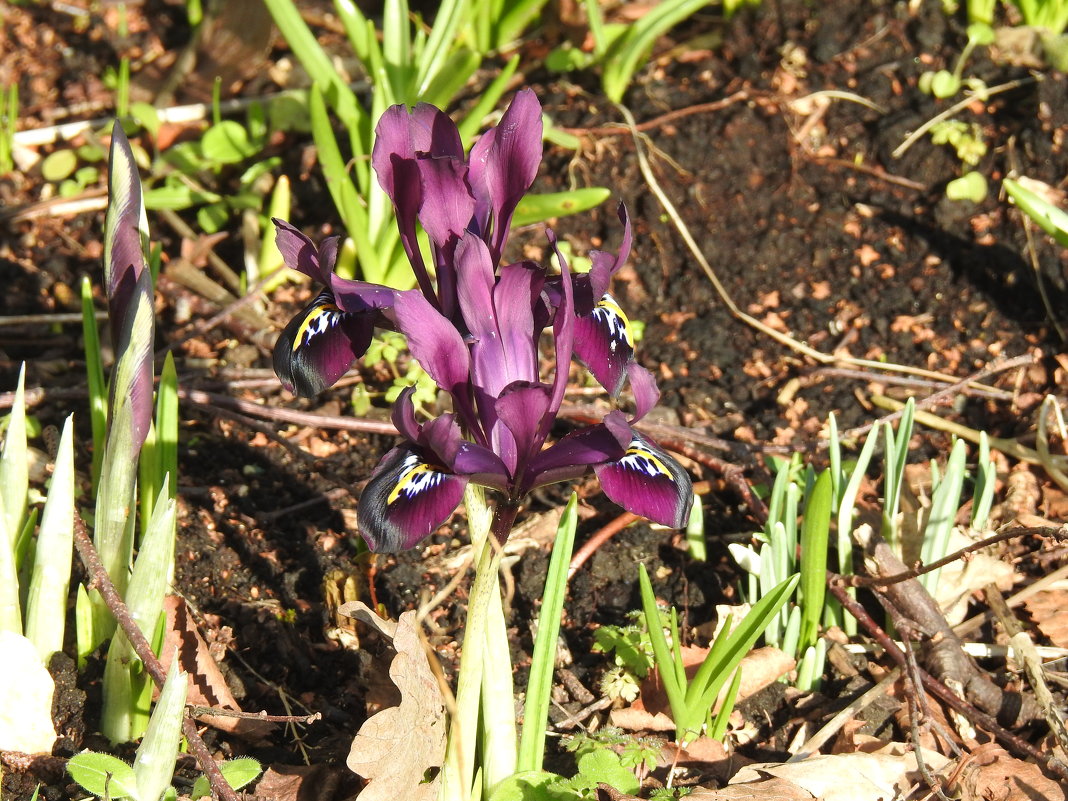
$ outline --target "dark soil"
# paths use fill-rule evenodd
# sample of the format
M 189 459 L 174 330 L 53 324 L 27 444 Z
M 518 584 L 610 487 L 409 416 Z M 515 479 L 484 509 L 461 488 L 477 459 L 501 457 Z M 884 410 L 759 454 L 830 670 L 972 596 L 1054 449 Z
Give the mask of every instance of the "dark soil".
M 1039 274 L 1062 324 L 1067 298 L 1061 253 L 1038 235 L 1034 270 L 1019 214 L 997 195 L 1000 179 L 1014 171 L 1060 187 L 1068 166 L 1061 140 L 1068 117 L 1064 75 L 1052 74 L 974 105 L 960 117 L 980 126 L 989 151 L 978 166 L 992 189 L 980 205 L 944 200 L 945 185 L 962 171 L 952 151 L 921 138 L 901 159 L 890 155 L 905 136 L 946 107 L 916 90 L 921 71 L 953 64 L 965 40 L 960 25 L 927 1 L 913 17 L 902 2 L 807 3 L 781 0 L 725 24 L 700 14 L 657 50 L 667 54 L 638 75 L 625 101 L 650 138 L 654 171 L 726 290 L 742 310 L 820 351 L 922 368 L 962 378 L 1000 358 L 1038 350 L 1034 367 L 995 378 L 1000 396 L 961 395 L 952 412 L 963 423 L 1003 437 L 1027 433 L 1036 403 L 1063 377 L 1052 357 L 1064 350 L 1036 288 Z M 347 650 L 325 635 L 333 625 L 324 597 L 324 576 L 354 575 L 360 599 L 376 598 L 393 617 L 426 601 L 452 578 L 452 556 L 466 541 L 462 519 L 415 551 L 375 562 L 357 553 L 352 494 L 390 444 L 389 438 L 267 423 L 306 448 L 301 456 L 222 412 L 191 405 L 183 409 L 176 586 L 209 636 L 232 630 L 225 670 L 245 710 L 321 712 L 324 720 L 297 731 L 278 726 L 265 742 L 249 743 L 208 729 L 209 744 L 222 755 L 250 753 L 268 765 L 324 765 L 338 785 L 331 798 L 350 798 L 360 784 L 342 765 L 353 733 L 366 716 L 368 689 L 383 666 L 373 650 Z M 902 391 L 892 374 L 835 372 L 778 343 L 731 315 L 646 184 L 629 134 L 604 129 L 621 120 L 590 74 L 556 77 L 536 66 L 526 75 L 556 125 L 589 131 L 578 155 L 550 147 L 535 190 L 603 184 L 628 205 L 635 227 L 635 252 L 615 290 L 624 308 L 647 324 L 639 358 L 658 375 L 666 421 L 738 443 L 733 455 L 754 481 L 764 480 L 761 453 L 774 445 L 817 455 L 817 433 L 832 410 L 845 430 L 876 418 L 867 396 Z M 605 544 L 572 581 L 564 635 L 581 682 L 595 690 L 605 659 L 589 653 L 593 627 L 622 622 L 637 605 L 635 564 L 644 561 L 660 579 L 656 590 L 697 625 L 713 618 L 713 605 L 733 596 L 738 574 L 715 537 L 758 527 L 734 491 L 725 485 L 704 500 L 712 561 L 695 564 L 667 533 L 636 524 Z M 122 52 L 176 52 L 189 38 L 180 14 L 163 2 L 147 2 L 122 42 L 95 16 L 87 26 L 48 6 L 26 5 L 5 11 L 0 84 L 19 81 L 24 128 L 50 124 L 64 108 L 80 119 L 109 114 L 100 75 Z M 44 182 L 36 171 L 0 177 L 0 270 L 7 280 L 0 315 L 76 311 L 80 276 L 100 281 L 101 213 L 11 219 L 11 214 L 43 198 Z M 49 390 L 33 412 L 46 426 L 77 410 L 82 464 L 88 466 L 79 327 L 22 325 L 0 328 L 0 388 L 12 388 L 19 361 L 29 360 L 27 385 Z M 177 346 L 181 385 L 335 415 L 346 411 L 349 389 L 334 389 L 313 403 L 293 401 L 268 380 L 255 391 L 228 386 L 235 378 L 270 378 L 269 349 L 242 343 L 225 327 Z M 77 673 L 55 665 L 67 690 L 56 699 L 64 734 L 55 757 L 98 747 L 99 668 Z M 296 183 L 294 222 L 315 234 L 337 221 L 316 170 L 302 162 L 308 142 L 291 135 L 272 144 Z M 511 623 L 521 677 L 548 553 L 534 548 L 515 565 Z M 56 762 L 4 770 L 3 798 L 25 799 L 39 780 L 48 801 L 79 797 Z M 554 228 L 581 253 L 593 245 L 616 248 L 621 232 L 611 203 L 589 214 L 563 219 Z M 466 581 L 435 617 L 432 639 L 447 674 L 453 670 L 466 597 Z M 1027 77 L 1028 71 L 980 56 L 966 70 L 992 86 Z M 587 481 L 579 544 L 615 514 Z M 161 349 L 178 338 L 175 290 L 158 294 Z M 265 309 L 277 331 L 306 296 L 290 288 Z M 169 228 L 152 222 L 165 254 L 174 259 L 181 244 Z M 240 248 L 233 230 L 217 252 L 238 265 Z M 706 33 L 723 38 L 712 50 L 683 46 Z M 931 433 L 918 441 L 933 456 L 949 439 Z M 564 498 L 562 490 L 531 502 L 533 514 Z M 819 97 L 827 90 L 854 93 L 867 104 Z M 174 102 L 200 99 L 205 76 L 192 76 L 198 88 Z M 383 374 L 364 368 L 363 380 L 379 386 Z M 745 94 L 713 111 L 701 108 L 741 92 Z M 531 64 L 545 43 L 533 42 L 525 50 Z M 261 76 L 242 92 L 269 91 Z M 539 245 L 541 232 L 528 232 L 520 242 Z M 934 387 L 907 387 L 922 397 Z

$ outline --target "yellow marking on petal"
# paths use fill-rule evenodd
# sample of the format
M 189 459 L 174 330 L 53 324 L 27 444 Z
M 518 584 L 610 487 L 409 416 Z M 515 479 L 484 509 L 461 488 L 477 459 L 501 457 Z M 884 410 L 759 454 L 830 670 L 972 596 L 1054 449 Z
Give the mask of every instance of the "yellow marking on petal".
M 406 471 L 398 480 L 396 485 L 387 498 L 386 505 L 390 505 L 398 499 L 402 493 L 414 484 L 420 484 L 422 479 L 431 477 L 423 474 L 433 474 L 439 471 L 424 463 L 417 463 Z M 438 482 L 432 479 L 426 482 L 428 486 L 432 486 Z M 426 487 L 419 487 L 416 492 L 422 491 Z
M 647 460 L 658 474 L 667 476 L 670 479 L 674 480 L 673 475 L 657 455 L 637 440 L 633 440 L 622 458 L 620 460 L 620 464 L 629 461 L 639 463 L 636 465 L 629 465 L 643 473 L 650 474 L 641 465 L 641 460 Z
M 309 329 L 320 317 L 341 311 L 336 305 L 331 303 L 327 303 L 313 308 L 305 317 L 294 338 L 292 349 L 295 353 L 302 344 Z
M 611 295 L 605 294 L 597 304 L 597 307 L 605 310 L 616 317 L 620 325 L 623 336 L 628 346 L 633 350 L 634 348 L 634 342 L 629 318 Z M 612 326 L 612 333 L 615 333 L 615 326 Z

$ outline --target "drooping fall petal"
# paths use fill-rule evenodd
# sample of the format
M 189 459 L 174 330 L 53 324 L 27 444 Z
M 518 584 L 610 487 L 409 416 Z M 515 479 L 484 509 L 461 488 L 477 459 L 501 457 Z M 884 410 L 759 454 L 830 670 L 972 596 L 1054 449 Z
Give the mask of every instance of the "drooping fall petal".
M 340 311 L 331 293 L 324 291 L 287 325 L 275 344 L 273 359 L 275 372 L 286 389 L 302 397 L 312 397 L 337 382 L 351 367 L 354 361 L 366 352 L 373 334 L 374 317 L 369 313 L 353 313 Z
M 359 499 L 357 518 L 358 529 L 373 552 L 394 553 L 411 548 L 447 520 L 462 498 L 468 478 L 445 471 L 445 467 L 428 462 L 421 450 L 411 445 L 402 445 L 389 451 L 379 463 Z
M 675 460 L 657 445 L 633 431 L 632 438 L 623 456 L 615 460 L 594 466 L 594 470 L 607 497 L 626 510 L 668 527 L 681 528 L 686 524 L 693 498 L 692 483 L 688 475 Z
M 604 388 L 614 397 L 618 395 L 624 384 L 628 365 L 634 357 L 634 344 L 629 319 L 612 297 L 605 293 L 589 315 L 578 317 L 575 324 L 575 353 Z

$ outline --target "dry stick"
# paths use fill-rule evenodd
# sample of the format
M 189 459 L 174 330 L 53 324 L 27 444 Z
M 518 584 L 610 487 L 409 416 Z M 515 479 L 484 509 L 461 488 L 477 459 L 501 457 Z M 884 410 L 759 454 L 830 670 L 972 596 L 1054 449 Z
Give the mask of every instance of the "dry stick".
M 992 583 L 983 588 L 988 603 L 1011 638 L 1009 644 L 1018 661 L 1022 662 L 1025 674 L 1031 686 L 1037 701 L 1051 730 L 1064 753 L 1068 753 L 1068 731 L 1044 677 L 1041 660 L 1032 640 L 1009 609 L 997 585 Z
M 1052 587 L 1057 582 L 1068 579 L 1068 565 L 1064 565 L 1053 572 L 1046 575 L 1015 593 L 1006 601 L 1010 608 L 1021 605 L 1029 598 Z M 954 631 L 958 636 L 963 637 L 981 627 L 993 614 L 989 609 L 968 619 L 954 627 Z
M 924 575 L 954 562 L 971 553 L 1001 542 L 1028 535 L 1049 536 L 1059 539 L 1068 539 L 1068 524 L 1060 526 L 1025 527 L 1015 527 L 1003 531 L 965 547 L 941 559 L 926 565 L 918 564 L 912 569 L 888 576 L 866 576 L 854 575 L 848 578 L 851 586 L 864 587 L 884 587 Z
M 179 388 L 179 398 L 200 404 L 235 409 L 249 416 L 306 426 L 319 427 L 386 435 L 397 435 L 397 429 L 390 422 L 348 417 L 323 415 L 264 405 L 224 395 L 196 390 L 188 390 Z
M 787 763 L 801 762 L 814 754 L 834 736 L 846 723 L 887 693 L 890 688 L 902 674 L 901 668 L 897 667 L 892 670 L 880 681 L 869 689 L 839 712 L 819 730 L 815 733 L 803 744 L 799 750 L 788 759 Z
M 268 714 L 264 711 L 258 712 L 247 712 L 207 706 L 189 705 L 188 710 L 191 715 L 195 717 L 205 716 L 222 717 L 255 720 L 276 723 L 297 723 L 310 724 L 322 720 L 322 713 L 318 712 L 305 715 L 274 715 Z
M 671 220 L 679 234 L 713 286 L 718 295 L 733 316 L 777 342 L 822 364 L 832 364 L 841 363 L 881 371 L 897 372 L 925 377 L 949 384 L 955 383 L 957 378 L 920 368 L 824 353 L 770 327 L 741 309 L 729 294 L 699 247 L 673 204 L 665 193 L 654 175 L 646 154 L 632 114 L 626 107 L 616 104 L 633 136 L 640 169 L 645 180 Z
M 915 421 L 922 425 L 951 434 L 977 445 L 981 439 L 981 432 L 958 423 L 944 419 L 930 412 L 918 410 L 915 413 Z M 1016 459 L 1031 464 L 1043 465 L 1041 455 L 1035 450 L 1025 446 L 1016 440 L 997 437 L 987 437 L 990 447 Z M 871 403 L 875 406 L 897 412 L 903 409 L 905 404 L 895 399 L 883 396 L 875 395 L 870 398 Z
M 127 607 L 112 583 L 87 532 L 85 524 L 80 514 L 76 513 L 74 531 L 75 546 L 90 577 L 89 587 L 97 590 L 130 642 L 131 646 L 158 688 L 162 688 L 167 678 L 165 671 L 153 652 L 151 646 L 131 616 Z M 199 733 L 193 719 L 183 712 L 183 732 L 213 791 L 223 801 L 239 801 L 237 794 L 226 780 Z
M 921 411 L 934 406 L 940 401 L 965 390 L 970 386 L 986 378 L 1008 370 L 1030 366 L 1035 362 L 1034 354 L 1025 354 L 1002 361 L 997 360 L 980 370 L 965 378 L 938 391 L 916 403 L 916 410 Z M 872 422 L 849 430 L 840 434 L 840 439 L 853 439 L 863 435 L 876 426 L 886 422 L 894 422 L 903 415 L 903 404 L 902 408 Z
M 919 673 L 924 687 L 948 706 L 989 732 L 1010 747 L 1045 766 L 1065 780 L 1068 780 L 1068 769 L 1015 734 L 1001 727 L 995 719 L 975 707 L 969 702 L 959 697 L 943 683 L 920 668 Z M 901 667 L 905 668 L 905 655 L 888 634 L 874 621 L 861 604 L 851 597 L 846 590 L 848 583 L 845 577 L 829 572 L 827 585 L 829 590 L 888 655 Z
M 871 371 L 832 367 L 821 367 L 813 370 L 804 377 L 810 380 L 828 378 L 842 378 L 883 383 L 926 390 L 934 388 L 942 389 L 945 385 L 941 382 L 925 379 L 903 376 L 875 374 Z M 1011 401 L 1015 393 L 1005 390 L 977 390 L 966 385 L 976 379 L 974 375 L 967 378 L 959 388 L 962 394 L 994 400 Z M 999 364 L 997 369 L 1004 370 L 1004 366 Z
M 697 104 L 669 112 L 633 126 L 633 130 L 642 132 L 662 126 L 678 119 L 697 114 L 710 113 L 722 110 L 737 103 L 749 100 L 754 95 L 748 90 L 740 90 L 720 100 Z M 568 133 L 579 136 L 598 136 L 602 137 L 623 135 L 627 133 L 629 128 L 617 125 L 610 125 L 590 128 L 577 128 L 565 127 L 558 129 Z
M 39 314 L 13 315 L 0 317 L 0 327 L 9 327 L 27 325 L 49 325 L 77 323 L 81 323 L 83 319 L 82 313 L 43 313 Z M 108 320 L 108 313 L 104 311 L 96 311 L 95 320 Z

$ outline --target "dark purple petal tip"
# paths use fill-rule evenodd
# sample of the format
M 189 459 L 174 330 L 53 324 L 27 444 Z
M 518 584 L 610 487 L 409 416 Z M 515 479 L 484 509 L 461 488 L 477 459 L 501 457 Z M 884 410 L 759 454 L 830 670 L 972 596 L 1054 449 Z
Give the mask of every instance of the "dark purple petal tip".
M 354 361 L 366 352 L 373 333 L 373 315 L 350 313 L 339 310 L 331 294 L 324 291 L 287 325 L 275 344 L 273 359 L 275 372 L 286 389 L 301 397 L 312 397 L 337 382 L 351 367 Z
M 692 483 L 688 475 L 676 461 L 656 444 L 635 433 L 627 450 L 621 458 L 594 467 L 604 492 L 612 501 L 633 513 L 645 517 L 654 522 L 673 528 L 681 528 L 686 525 L 693 498 Z
M 359 499 L 357 521 L 360 533 L 372 552 L 394 553 L 411 548 L 428 536 L 447 520 L 462 498 L 468 478 L 446 472 L 443 467 L 426 462 L 420 451 L 406 444 L 389 451 L 379 463 Z

